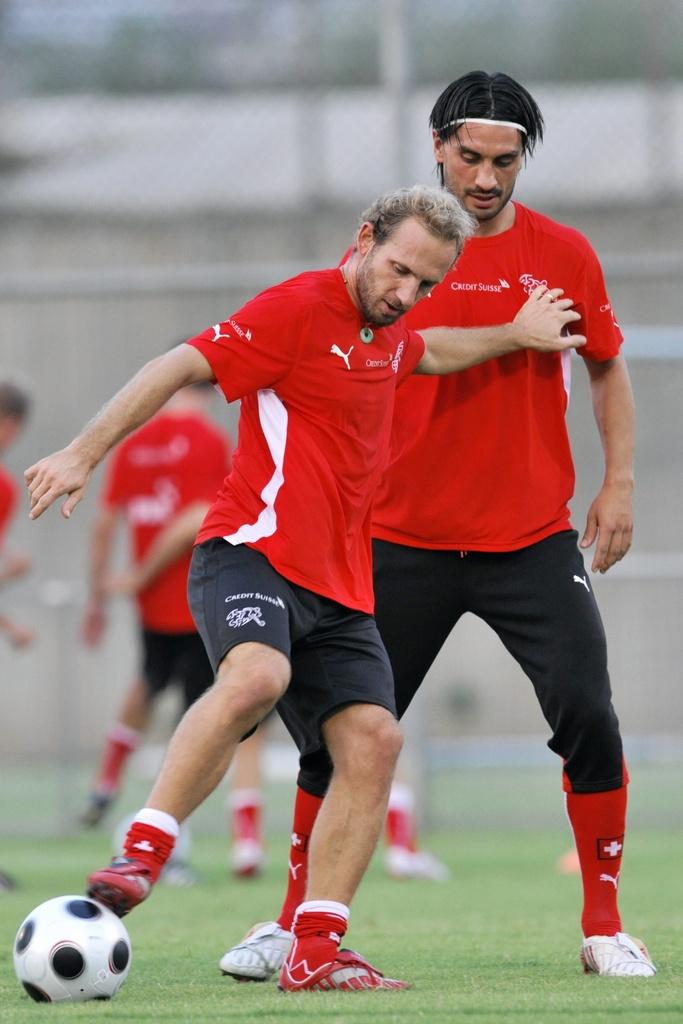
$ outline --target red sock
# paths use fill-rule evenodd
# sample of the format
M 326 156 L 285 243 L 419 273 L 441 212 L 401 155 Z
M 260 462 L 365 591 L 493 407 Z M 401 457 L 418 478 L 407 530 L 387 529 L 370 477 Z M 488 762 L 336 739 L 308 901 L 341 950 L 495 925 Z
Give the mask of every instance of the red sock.
M 330 901 L 308 901 L 301 904 L 296 913 L 293 929 L 295 938 L 288 960 L 291 973 L 299 966 L 300 970 L 306 970 L 311 973 L 320 967 L 335 960 L 341 940 L 348 927 L 348 908 L 342 904 Z
M 140 733 L 136 730 L 117 722 L 110 727 L 105 738 L 105 746 L 98 774 L 95 783 L 95 790 L 102 794 L 113 794 L 119 790 L 122 772 L 129 757 L 136 749 L 140 741 Z
M 626 785 L 614 790 L 592 793 L 567 793 L 567 811 L 573 830 L 581 868 L 584 897 L 582 924 L 584 936 L 597 935 L 612 935 L 621 930 L 617 890 L 623 850 L 627 799 Z
M 261 844 L 261 822 L 262 802 L 259 790 L 245 789 L 234 791 L 230 799 L 231 811 L 232 833 L 235 841 L 250 840 Z
M 123 856 L 143 862 L 149 870 L 152 882 L 156 882 L 162 869 L 172 853 L 175 843 L 175 837 L 161 829 L 146 823 L 135 820 L 130 827 L 124 841 Z
M 399 847 L 413 852 L 417 849 L 415 820 L 413 810 L 413 800 L 411 791 L 406 785 L 394 784 L 391 789 L 386 821 L 386 841 L 388 846 Z
M 297 786 L 294 810 L 290 852 L 287 891 L 277 923 L 287 931 L 291 930 L 295 912 L 304 899 L 307 882 L 308 847 L 311 832 L 323 799 L 311 794 Z

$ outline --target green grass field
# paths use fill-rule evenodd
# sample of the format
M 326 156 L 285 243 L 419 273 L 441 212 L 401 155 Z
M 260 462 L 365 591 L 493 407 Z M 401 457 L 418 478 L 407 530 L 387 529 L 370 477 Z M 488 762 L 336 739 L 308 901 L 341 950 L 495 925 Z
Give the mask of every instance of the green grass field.
M 269 869 L 261 881 L 236 883 L 227 879 L 224 839 L 213 837 L 196 838 L 193 859 L 203 881 L 192 889 L 157 888 L 150 901 L 126 918 L 134 949 L 130 978 L 112 1003 L 43 1005 L 31 1002 L 15 980 L 12 964 L 12 942 L 20 921 L 39 902 L 62 893 L 80 892 L 85 873 L 109 857 L 107 835 L 65 840 L 4 841 L 0 866 L 21 880 L 20 891 L 0 894 L 0 1022 L 66 1021 L 181 1022 L 241 1021 L 346 1024 L 466 1021 L 483 1024 L 496 1021 L 587 1024 L 666 1024 L 683 1021 L 683 887 L 680 830 L 636 830 L 629 836 L 628 857 L 622 873 L 622 910 L 626 929 L 647 940 L 660 972 L 651 980 L 611 980 L 582 975 L 578 962 L 580 890 L 578 878 L 558 876 L 553 864 L 566 845 L 567 833 L 561 828 L 550 831 L 468 831 L 432 835 L 430 847 L 450 864 L 453 880 L 441 886 L 424 882 L 397 883 L 386 878 L 376 859 L 355 902 L 347 941 L 388 973 L 409 979 L 415 987 L 406 992 L 283 995 L 272 984 L 242 985 L 220 975 L 216 960 L 255 921 L 270 918 L 279 906 L 286 854 L 283 841 L 271 843 Z

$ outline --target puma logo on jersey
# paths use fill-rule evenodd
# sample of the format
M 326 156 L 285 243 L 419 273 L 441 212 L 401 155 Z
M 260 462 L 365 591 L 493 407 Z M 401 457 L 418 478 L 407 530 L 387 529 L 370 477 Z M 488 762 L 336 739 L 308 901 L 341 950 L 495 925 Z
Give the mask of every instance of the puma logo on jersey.
M 333 344 L 330 349 L 330 353 L 335 355 L 341 358 L 345 363 L 348 370 L 351 370 L 349 359 L 350 355 L 354 348 L 354 346 L 351 346 L 347 353 L 344 353 L 337 344 Z
M 230 326 L 235 333 L 242 339 L 247 341 L 251 341 L 252 336 L 250 328 L 244 329 L 231 318 L 226 323 Z M 220 338 L 224 338 L 232 340 L 232 334 L 221 332 L 222 323 L 219 323 L 212 326 L 214 332 L 214 336 L 211 340 L 216 343 Z
M 602 873 L 600 876 L 600 881 L 608 882 L 614 885 L 616 891 L 618 887 L 618 883 L 620 872 L 618 872 L 616 876 L 612 876 L 606 873 Z
M 573 582 L 581 584 L 585 587 L 588 592 L 590 592 L 586 577 L 580 577 L 574 574 L 573 578 Z

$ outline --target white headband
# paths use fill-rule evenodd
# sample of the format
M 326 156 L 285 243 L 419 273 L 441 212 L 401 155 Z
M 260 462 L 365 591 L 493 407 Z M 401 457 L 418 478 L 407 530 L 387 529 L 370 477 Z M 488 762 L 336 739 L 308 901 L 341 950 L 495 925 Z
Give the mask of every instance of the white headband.
M 450 127 L 456 126 L 457 127 L 465 123 L 469 123 L 491 125 L 514 128 L 526 135 L 527 131 L 524 126 L 516 122 L 490 119 L 486 118 L 467 117 L 453 120 L 442 126 L 438 131 L 440 133 Z

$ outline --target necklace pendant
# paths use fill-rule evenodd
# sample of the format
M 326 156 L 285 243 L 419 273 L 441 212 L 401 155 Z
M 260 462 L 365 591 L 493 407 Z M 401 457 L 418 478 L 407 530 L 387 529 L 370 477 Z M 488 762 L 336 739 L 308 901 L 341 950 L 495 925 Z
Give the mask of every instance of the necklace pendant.
M 373 339 L 374 335 L 372 329 L 366 326 L 361 328 L 359 333 L 360 339 L 364 344 L 369 344 Z

